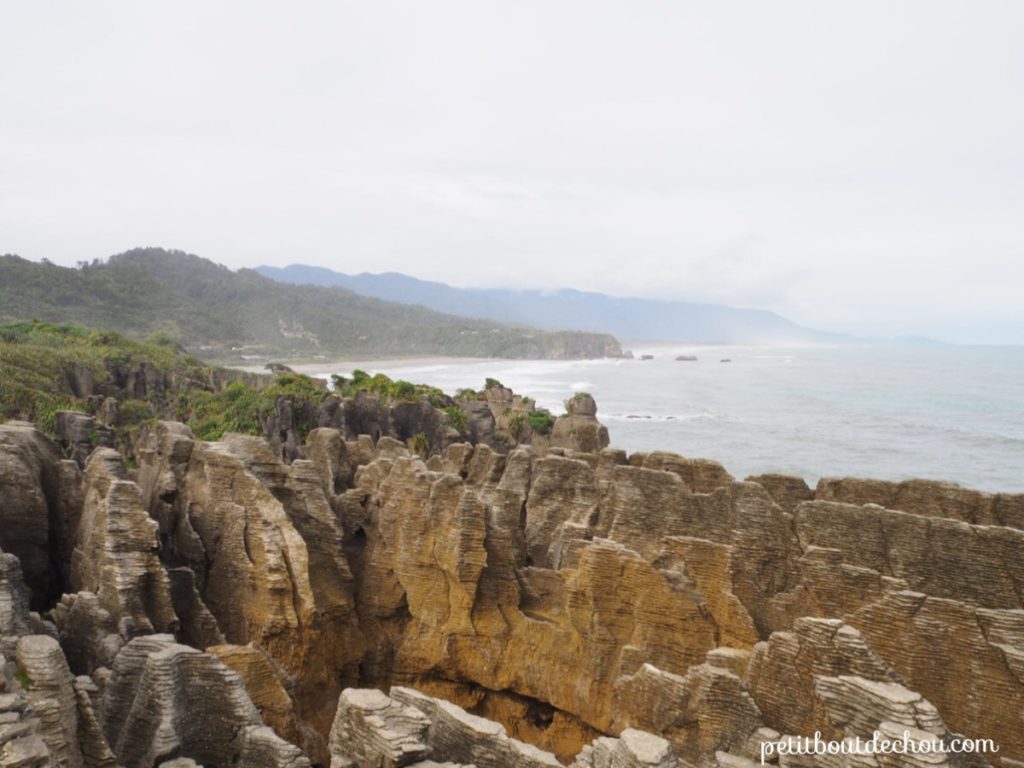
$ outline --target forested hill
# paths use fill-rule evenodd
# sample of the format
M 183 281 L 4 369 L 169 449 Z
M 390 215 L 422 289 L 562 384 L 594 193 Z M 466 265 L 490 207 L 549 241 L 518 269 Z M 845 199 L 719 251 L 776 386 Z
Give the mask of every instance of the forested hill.
M 139 249 L 71 268 L 26 260 L 16 256 L 0 256 L 0 321 L 35 319 L 109 329 L 137 337 L 158 333 L 174 339 L 199 356 L 226 362 L 265 357 L 281 359 L 431 355 L 563 359 L 621 355 L 619 343 L 607 334 L 536 330 L 459 317 L 423 308 L 367 297 L 339 287 L 289 285 L 272 280 L 248 269 L 233 271 L 208 260 L 179 251 L 149 248 Z
M 739 308 L 714 304 L 620 297 L 576 290 L 528 290 L 459 288 L 398 273 L 369 274 L 346 274 L 315 266 L 295 264 L 285 267 L 257 267 L 259 274 L 287 283 L 339 286 L 377 299 L 394 300 L 401 295 L 403 300 L 441 311 L 513 324 L 526 324 L 540 328 L 572 328 L 590 332 L 609 333 L 624 341 L 759 344 L 849 341 L 849 337 L 805 328 L 771 311 Z

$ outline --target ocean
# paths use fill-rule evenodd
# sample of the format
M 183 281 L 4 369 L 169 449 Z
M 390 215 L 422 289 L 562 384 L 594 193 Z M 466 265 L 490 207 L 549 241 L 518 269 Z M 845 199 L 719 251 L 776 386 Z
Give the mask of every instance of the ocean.
M 374 362 L 357 366 L 374 373 L 437 386 L 450 393 L 462 387 L 482 388 L 485 377 L 492 377 L 557 413 L 563 413 L 562 402 L 577 390 L 590 392 L 598 402 L 598 418 L 609 428 L 612 446 L 630 451 L 661 450 L 717 460 L 737 478 L 771 471 L 801 476 L 812 485 L 822 476 L 856 476 L 892 480 L 923 478 L 945 480 L 987 491 L 1024 492 L 1024 347 L 869 345 L 780 347 L 635 346 L 633 360 L 540 361 L 503 360 Z M 348 374 L 352 368 L 342 365 L 326 372 Z M 676 361 L 678 355 L 696 355 L 697 361 Z

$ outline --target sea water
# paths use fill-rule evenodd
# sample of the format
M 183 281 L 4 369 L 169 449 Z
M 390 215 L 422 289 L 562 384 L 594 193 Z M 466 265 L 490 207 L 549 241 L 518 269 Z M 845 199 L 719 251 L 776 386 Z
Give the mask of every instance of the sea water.
M 782 347 L 703 347 L 665 346 L 633 348 L 636 358 L 575 361 L 525 361 L 503 360 L 408 364 L 381 362 L 364 364 L 371 372 L 436 386 L 452 394 L 460 388 L 482 389 L 485 377 L 494 378 L 557 414 L 563 412 L 563 401 L 577 391 L 590 392 L 598 402 L 598 418 L 609 428 L 612 446 L 632 451 L 663 450 L 720 461 L 737 478 L 771 471 L 801 476 L 813 485 L 822 476 L 857 476 L 891 480 L 919 477 L 946 480 L 982 490 L 1024 492 L 1024 347 L 869 345 Z M 697 361 L 676 361 L 679 355 L 697 356 Z M 350 373 L 344 365 L 330 372 Z

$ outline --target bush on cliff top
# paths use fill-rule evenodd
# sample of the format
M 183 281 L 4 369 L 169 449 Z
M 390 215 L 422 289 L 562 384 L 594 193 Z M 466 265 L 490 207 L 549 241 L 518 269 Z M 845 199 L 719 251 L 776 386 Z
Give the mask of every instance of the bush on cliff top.
M 321 405 L 331 393 L 311 378 L 302 374 L 288 373 L 277 376 L 269 386 L 257 390 L 240 381 L 232 382 L 221 392 L 200 391 L 189 393 L 179 400 L 177 419 L 189 424 L 198 439 L 215 441 L 228 432 L 256 435 L 265 434 L 268 421 L 282 401 L 287 401 L 291 407 L 302 436 L 316 426 L 305 419 L 310 406 Z
M 530 412 L 527 417 L 527 421 L 532 429 L 536 432 L 542 435 L 546 435 L 550 433 L 555 422 L 555 418 L 548 409 L 535 409 Z
M 371 376 L 363 370 L 353 370 L 351 378 L 335 374 L 331 377 L 335 392 L 342 397 L 353 397 L 361 392 L 366 392 L 376 394 L 383 398 L 399 401 L 412 401 L 426 395 L 434 407 L 442 407 L 449 400 L 442 390 L 427 385 L 417 384 L 402 380 L 393 380 L 381 373 Z

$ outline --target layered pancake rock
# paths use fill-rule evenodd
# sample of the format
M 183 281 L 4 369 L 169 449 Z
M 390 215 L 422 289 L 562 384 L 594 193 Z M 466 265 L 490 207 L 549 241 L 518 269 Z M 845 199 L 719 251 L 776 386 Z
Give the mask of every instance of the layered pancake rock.
M 992 739 L 999 753 L 949 756 L 934 764 L 1015 766 L 1024 760 L 1024 496 L 980 493 L 941 483 L 827 479 L 813 491 L 797 478 L 765 476 L 738 481 L 713 461 L 612 450 L 588 403 L 579 403 L 547 442 L 500 453 L 493 445 L 456 444 L 426 462 L 391 437 L 349 439 L 335 428 L 315 429 L 288 464 L 260 438 L 229 435 L 217 443 L 198 442 L 182 424 L 158 423 L 137 448 L 138 468 L 126 468 L 115 450 L 98 447 L 77 464 L 28 423 L 0 425 L 0 766 L 396 766 L 445 763 L 502 766 L 752 766 L 766 745 L 788 735 L 869 738 L 875 732 Z M 781 765 L 919 765 L 910 754 L 825 759 L 777 757 Z

